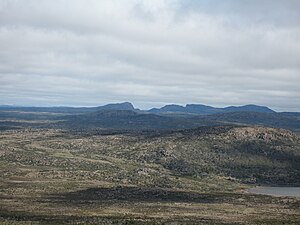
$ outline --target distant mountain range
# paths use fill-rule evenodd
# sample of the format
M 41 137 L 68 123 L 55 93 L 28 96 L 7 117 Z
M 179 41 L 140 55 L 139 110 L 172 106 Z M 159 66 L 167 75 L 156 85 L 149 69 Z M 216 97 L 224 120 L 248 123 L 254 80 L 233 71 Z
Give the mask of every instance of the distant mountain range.
M 73 112 L 77 113 L 84 112 L 92 112 L 100 110 L 124 110 L 141 111 L 145 112 L 162 114 L 169 113 L 185 113 L 192 114 L 207 115 L 219 113 L 234 112 L 239 112 L 243 111 L 256 112 L 272 113 L 276 112 L 265 106 L 250 105 L 238 106 L 231 106 L 223 108 L 218 108 L 210 106 L 199 104 L 188 104 L 185 106 L 177 105 L 173 104 L 164 106 L 160 108 L 153 108 L 149 110 L 141 110 L 137 109 L 129 102 L 124 102 L 122 103 L 118 103 L 108 104 L 103 106 L 93 107 L 34 107 L 18 106 L 14 106 L 4 105 L 0 106 L 0 109 L 13 110 L 33 111 L 42 112 L 60 112 L 71 113 Z
M 130 130 L 173 130 L 194 128 L 204 126 L 229 125 L 255 125 L 288 129 L 295 131 L 300 132 L 300 116 L 290 116 L 280 113 L 250 112 L 243 111 L 239 112 L 230 112 L 207 115 L 173 114 L 157 114 L 145 112 L 138 112 L 130 110 L 100 110 L 95 112 L 73 115 L 69 115 L 59 118 L 65 122 L 61 123 L 63 127 L 73 128 L 96 129 L 96 128 Z
M 11 127 L 19 127 L 28 126 L 29 122 L 31 127 L 52 127 L 74 129 L 103 129 L 126 130 L 173 130 L 194 128 L 204 126 L 229 125 L 255 125 L 288 129 L 293 131 L 300 132 L 300 113 L 295 112 L 291 113 L 287 112 L 283 113 L 276 112 L 264 106 L 251 105 L 239 106 L 231 106 L 223 108 L 217 108 L 209 106 L 197 104 L 189 104 L 185 106 L 175 105 L 167 105 L 161 108 L 155 108 L 148 110 L 141 110 L 137 109 L 128 101 L 123 103 L 117 103 L 96 107 L 28 107 L 6 106 L 0 106 L 0 129 L 7 129 Z M 44 126 L 45 122 L 35 123 L 29 121 L 43 121 L 51 121 L 51 123 Z
M 176 105 L 172 104 L 174 105 L 167 105 L 160 108 L 154 108 L 149 110 L 149 112 L 156 113 L 187 113 L 205 115 L 220 113 L 233 112 L 242 112 L 240 111 L 256 112 L 273 113 L 276 111 L 274 111 L 269 108 L 265 106 L 250 105 L 240 106 L 231 106 L 223 108 L 217 108 L 205 105 L 199 104 L 188 104 L 185 106 Z
M 72 107 L 62 106 L 44 107 L 24 106 L 16 106 L 4 105 L 0 105 L 0 110 L 13 111 L 17 111 L 21 110 L 27 112 L 45 112 L 66 113 L 80 113 L 93 112 L 101 110 L 136 110 L 131 103 L 127 102 L 123 102 L 125 103 L 114 103 L 96 107 Z

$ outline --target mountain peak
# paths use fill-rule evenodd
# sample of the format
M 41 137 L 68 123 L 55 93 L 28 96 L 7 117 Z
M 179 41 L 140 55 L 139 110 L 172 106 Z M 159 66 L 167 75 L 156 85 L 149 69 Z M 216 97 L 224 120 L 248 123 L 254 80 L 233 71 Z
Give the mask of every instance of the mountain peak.
M 100 110 L 135 110 L 134 105 L 133 107 L 132 103 L 128 102 L 124 102 L 122 103 L 115 103 L 109 104 L 102 106 L 96 107 Z
M 269 108 L 265 106 L 261 106 L 252 104 L 247 104 L 249 105 L 239 106 L 230 106 L 223 109 L 230 112 L 240 111 L 244 111 L 261 112 L 269 113 L 273 113 L 276 111 L 274 111 Z

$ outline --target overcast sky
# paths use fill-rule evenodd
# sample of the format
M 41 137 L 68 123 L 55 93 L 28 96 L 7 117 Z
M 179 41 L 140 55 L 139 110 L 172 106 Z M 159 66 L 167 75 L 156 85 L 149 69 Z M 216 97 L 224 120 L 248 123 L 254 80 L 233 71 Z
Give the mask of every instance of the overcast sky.
M 217 106 L 252 104 L 265 105 L 279 111 L 300 111 L 300 0 L 294 0 L 147 0 L 10 0 L 0 0 L 0 104 L 31 105 L 41 106 L 56 105 L 93 106 L 114 102 L 130 101 L 137 107 L 144 109 L 171 103 L 183 104 L 190 103 L 199 103 Z

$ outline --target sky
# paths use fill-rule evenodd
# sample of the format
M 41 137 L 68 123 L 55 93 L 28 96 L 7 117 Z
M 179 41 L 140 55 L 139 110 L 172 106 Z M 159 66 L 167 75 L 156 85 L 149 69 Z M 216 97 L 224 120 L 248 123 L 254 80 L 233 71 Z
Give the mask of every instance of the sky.
M 130 101 L 137 107 L 143 109 L 170 104 L 200 103 L 218 107 L 250 104 L 265 105 L 279 111 L 300 111 L 300 0 L 253 0 L 249 1 L 231 0 L 70 0 L 0 0 L 0 105 L 69 106 L 96 106 L 108 103 Z

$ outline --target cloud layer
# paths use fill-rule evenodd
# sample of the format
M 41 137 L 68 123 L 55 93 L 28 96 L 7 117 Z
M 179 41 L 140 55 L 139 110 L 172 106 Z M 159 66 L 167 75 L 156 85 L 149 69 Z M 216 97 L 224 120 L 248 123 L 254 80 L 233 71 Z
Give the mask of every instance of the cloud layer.
M 277 110 L 300 111 L 300 13 L 300 2 L 296 0 L 254 0 L 245 2 L 236 0 L 221 1 L 215 0 L 130 0 L 126 1 L 102 0 L 60 0 L 56 1 L 38 0 L 0 0 L 0 104 L 37 105 L 81 105 L 88 106 L 105 104 L 109 102 L 132 101 L 137 107 L 146 108 L 171 103 L 200 103 L 218 106 L 247 104 L 251 103 L 269 106 Z

